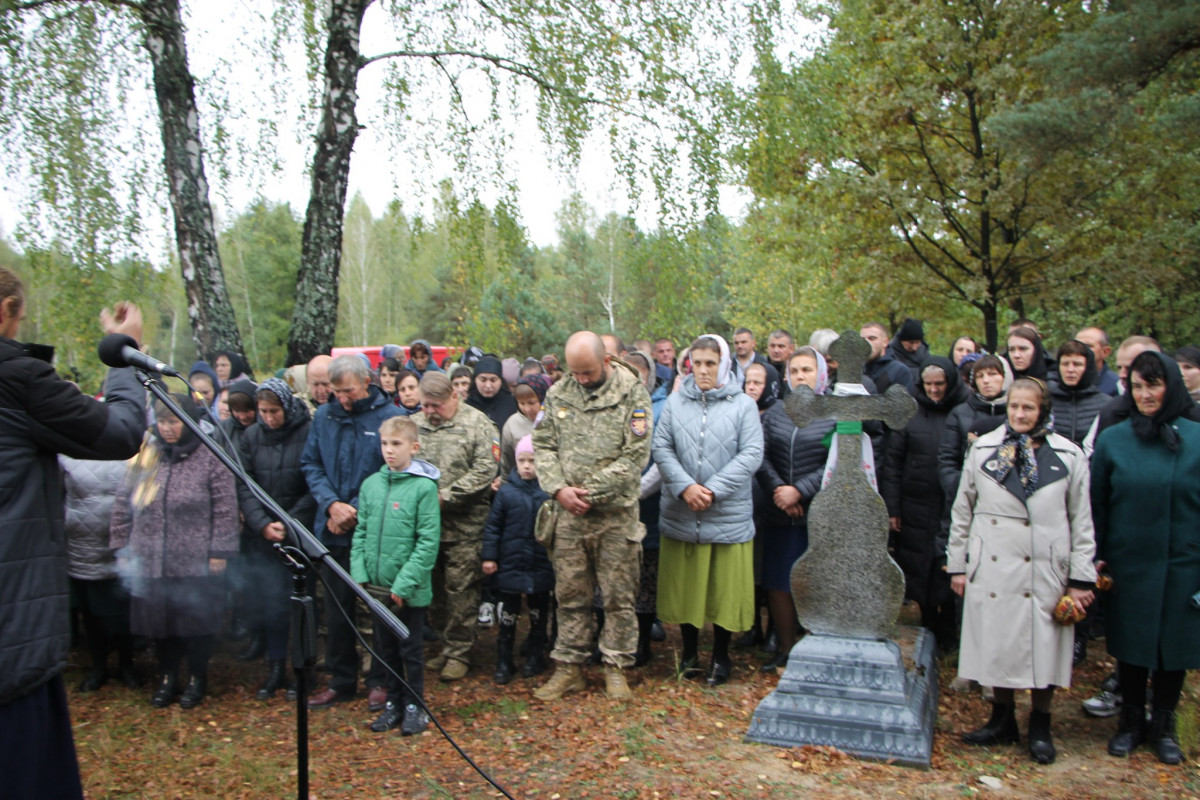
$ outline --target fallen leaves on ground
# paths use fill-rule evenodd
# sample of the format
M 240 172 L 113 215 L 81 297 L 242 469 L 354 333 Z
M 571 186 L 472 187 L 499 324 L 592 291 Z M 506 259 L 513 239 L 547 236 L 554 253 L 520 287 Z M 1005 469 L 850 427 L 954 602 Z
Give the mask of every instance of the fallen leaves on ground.
M 548 676 L 516 680 L 503 688 L 492 683 L 495 632 L 484 630 L 472 654 L 477 663 L 465 680 L 449 685 L 427 675 L 427 701 L 446 730 L 476 763 L 515 797 L 543 799 L 767 798 L 814 792 L 822 798 L 955 798 L 1002 791 L 1005 798 L 1200 798 L 1200 769 L 1193 763 L 1165 769 L 1144 749 L 1129 759 L 1112 759 L 1104 751 L 1116 721 L 1086 718 L 1079 707 L 1112 667 L 1097 654 L 1076 674 L 1076 685 L 1056 696 L 1053 725 L 1060 759 L 1048 768 L 1031 763 L 1023 747 L 967 748 L 958 736 L 985 721 L 989 709 L 977 693 L 950 692 L 953 666 L 942 665 L 932 768 L 928 771 L 861 761 L 829 747 L 780 748 L 741 741 L 755 707 L 779 680 L 757 670 L 764 657 L 755 650 L 736 651 L 733 681 L 716 689 L 674 677 L 678 632 L 656 647 L 652 664 L 631 672 L 634 700 L 624 705 L 606 700 L 600 668 L 588 668 L 588 690 L 545 705 L 531 694 Z M 295 738 L 296 712 L 281 696 L 270 702 L 255 701 L 253 692 L 266 673 L 263 664 L 241 665 L 231 657 L 237 645 L 227 644 L 212 662 L 209 698 L 197 710 L 155 709 L 147 704 L 150 689 L 131 690 L 111 684 L 92 694 L 71 693 L 71 708 L 88 798 L 293 797 L 296 792 Z M 366 697 L 309 715 L 311 792 L 313 798 L 500 798 L 433 727 L 418 737 L 370 733 Z M 138 666 L 147 677 L 155 670 L 150 654 L 141 655 Z M 1002 780 L 1002 790 L 989 790 L 981 775 Z M 1022 726 L 1028 710 L 1027 694 L 1018 701 Z M 1196 678 L 1189 682 L 1189 697 L 1196 697 Z M 74 685 L 82 671 L 67 675 Z

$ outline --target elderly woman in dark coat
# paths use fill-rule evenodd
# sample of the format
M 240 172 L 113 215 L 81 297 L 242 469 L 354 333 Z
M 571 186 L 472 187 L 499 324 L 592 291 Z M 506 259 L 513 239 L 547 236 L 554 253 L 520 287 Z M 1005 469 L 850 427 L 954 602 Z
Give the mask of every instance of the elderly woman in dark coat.
M 922 613 L 922 624 L 936 635 L 938 644 L 944 651 L 952 649 L 957 639 L 955 605 L 948 577 L 941 567 L 944 550 L 938 551 L 937 544 L 948 502 L 937 473 L 938 454 L 949 414 L 958 405 L 966 401 L 969 392 L 959 383 L 957 369 L 949 359 L 934 355 L 922 367 L 916 387 L 918 411 L 906 427 L 891 433 L 883 465 L 881 485 L 889 513 L 889 525 L 894 537 L 893 555 L 906 577 L 906 597 L 918 603 Z
M 228 559 L 237 557 L 240 524 L 233 476 L 167 406 L 157 403 L 155 410 L 157 420 L 155 433 L 136 461 L 129 481 L 118 494 L 111 523 L 111 546 L 118 551 L 118 568 L 132 578 L 131 632 L 155 639 L 161 676 L 150 703 L 161 708 L 171 704 L 178 689 L 177 671 L 186 655 L 189 679 L 180 699 L 180 706 L 191 709 L 204 699 L 207 686 L 207 665 L 223 621 L 225 584 L 222 576 Z M 186 395 L 174 395 L 175 403 L 195 420 L 204 413 Z
M 761 668 L 770 673 L 786 665 L 791 649 L 797 638 L 798 625 L 790 581 L 791 568 L 808 547 L 807 510 L 819 489 L 829 452 L 824 440 L 836 424 L 830 419 L 817 420 L 799 429 L 787 414 L 781 401 L 770 405 L 762 416 L 764 443 L 763 460 L 756 473 L 757 484 L 762 494 L 759 536 L 762 543 L 762 583 L 779 642 L 778 654 Z M 829 386 L 828 368 L 825 360 L 816 349 L 805 345 L 788 358 L 789 387 L 794 390 L 803 382 L 818 395 L 827 393 Z
M 311 425 L 311 417 L 304 402 L 294 395 L 284 380 L 271 378 L 263 382 L 255 394 L 259 421 L 248 427 L 240 442 L 240 457 L 247 474 L 285 511 L 306 529 L 311 529 L 316 507 L 301 467 L 301 458 Z M 244 484 L 237 485 L 238 501 L 248 530 L 254 535 L 247 548 L 247 572 L 256 588 L 252 601 L 260 605 L 269 669 L 267 678 L 257 691 L 258 700 L 270 699 L 280 687 L 294 692 L 285 671 L 290 623 L 291 575 L 273 549 L 274 543 L 285 541 L 285 525 L 255 497 Z
M 1107 745 L 1111 755 L 1125 756 L 1148 738 L 1162 763 L 1177 764 L 1184 758 L 1175 736 L 1175 713 L 1187 670 L 1200 667 L 1200 609 L 1194 608 L 1194 598 L 1200 587 L 1200 424 L 1186 418 L 1194 407 L 1176 363 L 1162 353 L 1147 351 L 1133 360 L 1126 381 L 1126 390 L 1134 402 L 1129 419 L 1105 429 L 1097 438 L 1092 463 L 1092 500 L 1100 560 L 1114 579 L 1113 589 L 1105 596 L 1107 650 L 1116 658 L 1124 700 L 1118 732 Z M 1153 671 L 1153 706 L 1148 731 L 1145 719 L 1146 688 L 1149 672 Z

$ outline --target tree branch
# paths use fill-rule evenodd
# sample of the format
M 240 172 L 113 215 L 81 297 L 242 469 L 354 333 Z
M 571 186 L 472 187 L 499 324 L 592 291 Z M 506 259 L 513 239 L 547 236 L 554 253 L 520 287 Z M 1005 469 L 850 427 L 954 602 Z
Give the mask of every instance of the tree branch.
M 53 5 L 81 5 L 91 3 L 96 3 L 106 6 L 115 6 L 129 8 L 140 13 L 144 11 L 142 3 L 137 0 L 9 0 L 9 2 L 0 2 L 0 13 L 7 11 L 30 11 Z
M 464 50 L 423 51 L 398 50 L 360 58 L 360 69 L 376 62 L 392 58 L 420 58 L 432 60 L 445 71 L 444 66 L 437 59 L 452 57 L 460 57 L 487 62 L 497 68 L 526 79 L 532 82 L 548 94 L 568 97 L 578 102 L 606 107 L 630 115 L 647 122 L 654 122 L 651 118 L 643 114 L 633 112 L 611 101 L 591 96 L 580 95 L 572 89 L 549 81 L 536 67 L 503 56 Z

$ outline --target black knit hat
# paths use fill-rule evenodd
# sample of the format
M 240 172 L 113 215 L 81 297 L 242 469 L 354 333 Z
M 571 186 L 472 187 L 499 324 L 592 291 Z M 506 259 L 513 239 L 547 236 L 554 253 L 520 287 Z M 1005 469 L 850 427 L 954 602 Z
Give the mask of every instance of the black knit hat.
M 898 332 L 897 337 L 899 341 L 924 341 L 924 336 L 923 326 L 921 321 L 913 318 L 906 318 L 903 323 Z

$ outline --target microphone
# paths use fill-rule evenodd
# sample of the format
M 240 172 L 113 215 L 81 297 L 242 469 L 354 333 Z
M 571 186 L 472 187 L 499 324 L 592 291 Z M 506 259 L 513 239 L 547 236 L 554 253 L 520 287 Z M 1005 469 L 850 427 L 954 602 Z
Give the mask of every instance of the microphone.
M 133 338 L 123 334 L 113 333 L 105 336 L 98 345 L 98 356 L 105 365 L 116 368 L 131 366 L 149 372 L 158 373 L 168 376 L 181 377 L 179 372 L 167 364 L 158 361 L 137 349 L 137 343 Z

